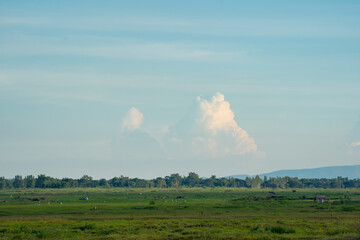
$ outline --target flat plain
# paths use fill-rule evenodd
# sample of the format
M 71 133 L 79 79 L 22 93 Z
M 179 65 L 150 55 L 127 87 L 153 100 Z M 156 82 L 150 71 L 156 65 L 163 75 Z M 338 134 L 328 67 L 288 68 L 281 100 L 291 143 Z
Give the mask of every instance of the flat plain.
M 76 188 L 72 189 L 36 189 L 0 190 L 0 239 L 360 239 L 360 189 L 288 189 L 284 190 L 262 189 L 222 188 L 168 188 L 160 189 L 106 188 Z M 330 202 L 320 203 L 314 202 L 314 196 L 323 195 L 330 198 Z

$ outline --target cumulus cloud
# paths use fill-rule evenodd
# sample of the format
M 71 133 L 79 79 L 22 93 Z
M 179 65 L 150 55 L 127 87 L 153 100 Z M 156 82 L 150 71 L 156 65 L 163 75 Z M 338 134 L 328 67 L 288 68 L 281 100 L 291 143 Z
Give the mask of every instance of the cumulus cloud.
M 122 122 L 122 130 L 125 131 L 130 131 L 134 130 L 139 129 L 143 121 L 143 115 L 138 109 L 133 107 L 127 113 L 125 117 Z
M 230 103 L 226 101 L 224 95 L 220 93 L 217 93 L 209 100 L 198 97 L 193 106 L 184 119 L 170 129 L 168 140 L 168 146 L 169 154 L 171 155 L 184 157 L 184 153 L 188 158 L 199 157 L 204 157 L 221 158 L 231 156 L 239 156 L 247 154 L 258 154 L 257 146 L 253 138 L 251 138 L 245 130 L 238 126 L 233 112 L 230 107 Z
M 140 128 L 143 121 L 143 114 L 137 109 L 133 107 L 129 110 L 125 116 L 122 121 L 121 127 L 122 131 L 115 138 L 112 143 L 113 155 L 116 160 L 127 161 L 129 164 L 129 161 L 150 161 L 161 158 L 164 158 L 164 151 L 161 146 L 161 145 L 149 132 L 144 130 Z
M 360 141 L 358 142 L 354 142 L 349 145 L 352 147 L 360 147 Z
M 150 164 L 156 164 L 162 168 L 167 172 L 175 172 L 201 171 L 205 165 L 213 170 L 217 169 L 225 174 L 235 169 L 239 168 L 243 169 L 250 166 L 249 161 L 251 161 L 251 165 L 258 164 L 263 161 L 264 153 L 258 150 L 257 145 L 252 137 L 242 128 L 238 124 L 235 119 L 235 115 L 224 95 L 220 93 L 216 93 L 215 95 L 209 98 L 197 97 L 193 102 L 183 119 L 176 124 L 169 127 L 166 132 L 156 133 L 159 129 L 151 131 L 142 127 L 143 115 L 137 108 L 131 108 L 123 119 L 121 124 L 122 130 L 114 138 L 112 142 L 112 154 L 114 162 L 123 164 L 121 168 L 124 173 L 137 172 L 139 166 L 150 166 Z
M 210 131 L 212 136 L 227 136 L 234 141 L 231 145 L 225 148 L 225 153 L 232 153 L 236 155 L 238 154 L 253 153 L 257 152 L 257 146 L 252 138 L 250 138 L 247 132 L 238 126 L 234 118 L 234 112 L 230 108 L 230 103 L 224 100 L 224 95 L 220 93 L 216 93 L 216 95 L 212 97 L 212 101 L 208 101 L 199 97 L 198 96 L 197 100 L 200 106 L 200 118 L 196 119 L 205 130 Z M 214 139 L 210 139 L 210 149 L 216 148 L 217 144 Z
M 244 162 L 255 157 L 264 156 L 262 152 L 258 150 L 257 145 L 252 137 L 243 129 L 238 124 L 235 119 L 235 115 L 230 106 L 230 104 L 221 93 L 217 93 L 209 99 L 198 97 L 195 99 L 191 107 L 185 116 L 181 121 L 169 128 L 166 134 L 163 138 L 155 139 L 153 133 L 141 127 L 144 116 L 137 108 L 131 108 L 122 121 L 122 130 L 113 143 L 114 155 L 117 159 L 122 161 L 149 162 L 155 161 L 164 163 L 170 160 L 175 164 L 179 164 L 186 165 L 185 162 L 193 164 L 214 164 L 217 166 L 227 163 L 229 167 L 235 163 Z

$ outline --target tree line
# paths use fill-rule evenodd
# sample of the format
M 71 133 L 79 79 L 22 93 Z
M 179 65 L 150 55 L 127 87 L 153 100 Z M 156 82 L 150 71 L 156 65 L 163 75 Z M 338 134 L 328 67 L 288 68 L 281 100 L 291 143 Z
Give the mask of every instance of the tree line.
M 4 177 L 0 177 L 0 189 L 46 188 L 55 188 L 102 187 L 140 188 L 168 188 L 191 187 L 220 187 L 243 188 L 271 188 L 275 189 L 298 188 L 360 188 L 360 179 L 351 179 L 340 177 L 330 179 L 326 178 L 315 178 L 279 177 L 267 177 L 261 178 L 258 176 L 252 177 L 248 177 L 244 180 L 235 178 L 218 178 L 214 175 L 209 178 L 200 178 L 198 174 L 191 172 L 186 176 L 182 176 L 178 174 L 172 174 L 163 178 L 161 177 L 149 180 L 138 178 L 131 178 L 122 176 L 109 179 L 104 179 L 94 180 L 91 176 L 85 175 L 79 179 L 67 178 L 59 179 L 41 174 L 36 177 L 29 175 L 24 177 L 17 175 L 12 179 L 7 179 Z

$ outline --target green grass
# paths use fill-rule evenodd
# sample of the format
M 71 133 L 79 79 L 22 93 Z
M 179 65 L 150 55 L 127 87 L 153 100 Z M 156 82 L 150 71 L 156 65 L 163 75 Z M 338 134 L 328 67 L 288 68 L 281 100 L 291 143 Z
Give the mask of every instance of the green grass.
M 269 193 L 268 189 L 255 190 L 245 189 L 213 188 L 169 189 L 100 189 L 47 189 L 25 190 L 10 190 L 0 191 L 0 200 L 8 201 L 0 204 L 0 239 L 183 239 L 360 239 L 360 189 L 343 190 L 303 189 L 292 192 L 292 190 L 277 190 L 275 195 Z M 331 202 L 320 204 L 314 203 L 313 199 L 315 195 L 325 195 L 331 198 Z M 88 201 L 78 199 L 86 196 L 90 197 Z M 185 195 L 185 199 L 176 199 L 180 195 Z M 31 201 L 40 198 L 45 200 Z

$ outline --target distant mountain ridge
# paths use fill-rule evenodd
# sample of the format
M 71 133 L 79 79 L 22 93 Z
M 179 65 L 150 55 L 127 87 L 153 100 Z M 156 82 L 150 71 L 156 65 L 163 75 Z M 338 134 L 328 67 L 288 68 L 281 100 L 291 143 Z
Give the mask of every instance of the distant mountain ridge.
M 303 178 L 335 178 L 339 176 L 350 178 L 348 179 L 360 178 L 360 165 L 353 165 L 349 166 L 338 166 L 324 167 L 308 169 L 285 170 L 281 170 L 262 174 L 258 174 L 262 179 L 264 176 L 271 177 L 286 177 L 284 176 Z M 257 175 L 249 175 L 240 174 L 236 175 L 228 176 L 235 178 L 244 179 L 247 177 L 252 177 Z

